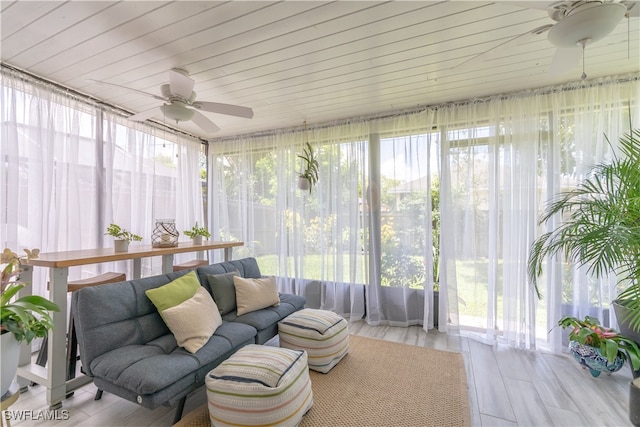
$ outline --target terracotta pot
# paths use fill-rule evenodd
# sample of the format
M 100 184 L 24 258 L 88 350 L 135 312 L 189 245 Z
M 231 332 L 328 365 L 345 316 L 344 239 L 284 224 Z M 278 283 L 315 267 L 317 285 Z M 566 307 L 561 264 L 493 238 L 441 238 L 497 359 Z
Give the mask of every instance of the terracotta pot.
M 0 353 L 2 362 L 0 366 L 1 371 L 0 374 L 0 396 L 3 396 L 8 390 L 15 376 L 19 362 L 20 346 L 13 333 L 5 333 L 0 335 L 1 353 Z

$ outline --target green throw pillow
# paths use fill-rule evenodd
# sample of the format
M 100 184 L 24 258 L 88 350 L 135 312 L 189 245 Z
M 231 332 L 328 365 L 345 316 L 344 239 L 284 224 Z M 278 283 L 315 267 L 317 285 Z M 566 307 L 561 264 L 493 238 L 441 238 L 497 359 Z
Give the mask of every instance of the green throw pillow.
M 196 292 L 200 287 L 200 283 L 197 278 L 195 271 L 192 270 L 188 273 L 163 286 L 145 291 L 145 293 L 155 306 L 160 313 L 166 309 L 180 304 L 194 296 Z

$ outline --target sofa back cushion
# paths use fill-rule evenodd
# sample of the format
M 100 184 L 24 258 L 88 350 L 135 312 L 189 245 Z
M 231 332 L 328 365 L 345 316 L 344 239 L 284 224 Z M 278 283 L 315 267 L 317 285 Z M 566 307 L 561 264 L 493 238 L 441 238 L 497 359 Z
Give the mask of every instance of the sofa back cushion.
M 261 277 L 261 273 L 259 267 L 255 258 L 251 257 L 214 264 L 197 268 L 196 271 L 198 275 L 200 283 L 208 287 L 209 288 L 207 276 L 209 274 L 214 275 L 227 273 L 237 271 L 241 277 L 250 278 L 257 278 Z M 213 296 L 210 287 L 209 289 L 208 289 Z
M 83 288 L 72 293 L 72 309 L 74 313 L 76 331 L 78 338 L 83 367 L 87 374 L 91 375 L 90 366 L 93 359 L 111 350 L 129 345 L 142 345 L 164 335 L 171 333 L 160 316 L 157 309 L 145 294 L 145 291 L 162 286 L 187 273 L 187 270 L 123 282 Z

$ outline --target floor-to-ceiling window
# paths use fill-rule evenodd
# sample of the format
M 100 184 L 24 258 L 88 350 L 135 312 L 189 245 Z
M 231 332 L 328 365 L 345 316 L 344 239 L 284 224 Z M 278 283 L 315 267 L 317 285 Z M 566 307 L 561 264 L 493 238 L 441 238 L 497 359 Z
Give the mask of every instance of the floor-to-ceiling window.
M 462 331 L 487 342 L 504 341 L 517 346 L 534 347 L 537 340 L 555 342 L 559 339 L 546 335 L 562 313 L 595 313 L 603 317 L 611 316 L 606 307 L 614 292 L 608 284 L 596 284 L 570 265 L 552 273 L 560 278 L 547 278 L 544 298 L 538 301 L 525 273 L 529 245 L 542 230 L 536 221 L 544 203 L 552 195 L 577 182 L 593 160 L 605 158 L 612 152 L 603 135 L 614 140 L 628 128 L 629 108 L 633 118 L 640 114 L 634 103 L 639 90 L 636 78 L 624 79 L 603 79 L 579 86 L 572 85 L 441 106 L 389 117 L 357 120 L 257 136 L 245 136 L 218 141 L 210 157 L 212 175 L 210 197 L 213 229 L 221 236 L 233 236 L 246 242 L 245 253 L 256 255 L 267 274 L 279 275 L 283 289 L 304 294 L 313 306 L 331 309 L 354 317 L 363 316 L 372 324 L 432 324 L 434 285 L 439 292 L 438 327 L 444 331 Z M 310 141 L 320 160 L 320 181 L 310 193 L 296 189 L 297 157 L 305 141 Z

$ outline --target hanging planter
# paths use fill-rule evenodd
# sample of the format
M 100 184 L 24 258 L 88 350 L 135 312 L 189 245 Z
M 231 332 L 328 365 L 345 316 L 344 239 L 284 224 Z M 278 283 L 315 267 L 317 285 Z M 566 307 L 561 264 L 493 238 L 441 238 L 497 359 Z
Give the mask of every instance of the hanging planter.
M 318 174 L 319 164 L 315 156 L 315 153 L 309 142 L 306 142 L 303 152 L 304 153 L 296 155 L 302 160 L 302 170 L 299 174 L 298 181 L 298 188 L 302 190 L 311 192 L 313 188 L 318 182 Z

